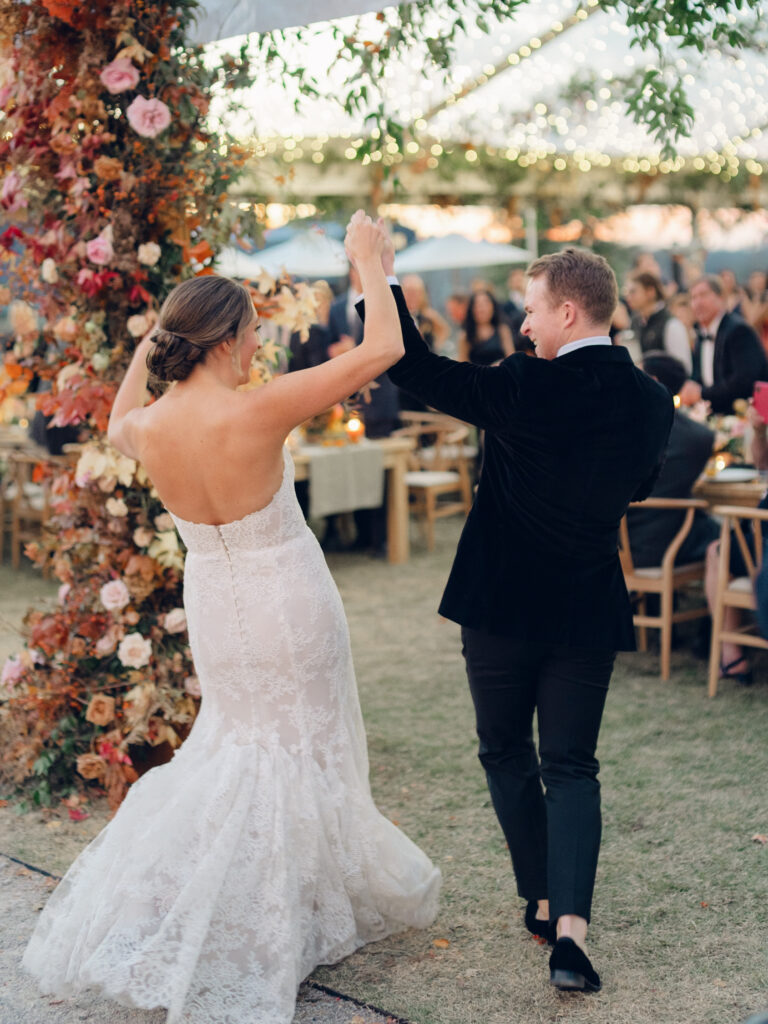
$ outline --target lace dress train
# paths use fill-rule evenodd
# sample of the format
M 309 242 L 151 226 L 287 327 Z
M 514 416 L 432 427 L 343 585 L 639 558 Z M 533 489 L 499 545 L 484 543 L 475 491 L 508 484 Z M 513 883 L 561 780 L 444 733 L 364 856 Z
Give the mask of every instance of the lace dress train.
M 292 462 L 286 450 L 283 482 L 268 507 L 222 527 L 175 520 L 188 549 L 183 590 L 191 647 L 204 698 L 190 736 L 169 764 L 151 770 L 132 787 L 118 814 L 76 860 L 47 903 L 22 960 L 44 992 L 67 997 L 89 988 L 129 1006 L 168 1009 L 167 1024 L 290 1024 L 298 986 L 317 964 L 335 962 L 364 944 L 408 927 L 425 927 L 436 917 L 440 875 L 423 852 L 377 811 L 369 791 L 366 745 L 342 604 L 316 540 L 304 522 L 293 492 Z

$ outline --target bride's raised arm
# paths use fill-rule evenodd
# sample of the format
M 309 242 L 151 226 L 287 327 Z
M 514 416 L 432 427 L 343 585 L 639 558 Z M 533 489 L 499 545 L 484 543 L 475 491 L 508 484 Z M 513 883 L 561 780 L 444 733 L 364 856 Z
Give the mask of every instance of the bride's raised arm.
M 363 339 L 356 348 L 316 367 L 281 376 L 248 395 L 259 415 L 262 426 L 285 436 L 294 427 L 351 395 L 393 365 L 404 353 L 402 334 L 397 308 L 382 265 L 382 253 L 387 243 L 384 230 L 359 210 L 350 220 L 345 241 L 347 254 L 359 273 L 366 305 L 366 318 Z

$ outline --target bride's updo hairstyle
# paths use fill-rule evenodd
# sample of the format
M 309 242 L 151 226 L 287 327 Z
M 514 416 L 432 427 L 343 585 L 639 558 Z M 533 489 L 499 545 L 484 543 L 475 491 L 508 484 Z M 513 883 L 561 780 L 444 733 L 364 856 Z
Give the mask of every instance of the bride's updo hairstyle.
M 242 333 L 255 318 L 255 310 L 249 293 L 242 285 L 225 277 L 208 275 L 186 280 L 171 291 L 162 305 L 153 338 L 154 343 L 146 359 L 153 390 L 163 391 L 163 384 L 186 379 L 197 364 L 203 362 L 209 352 L 227 340 L 235 339 L 236 349 Z

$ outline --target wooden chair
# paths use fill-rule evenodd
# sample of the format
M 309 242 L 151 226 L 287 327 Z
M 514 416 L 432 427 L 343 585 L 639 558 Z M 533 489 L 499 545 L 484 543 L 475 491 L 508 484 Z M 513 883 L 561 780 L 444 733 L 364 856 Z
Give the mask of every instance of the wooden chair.
M 6 500 L 10 500 L 11 512 L 10 530 L 11 534 L 11 563 L 14 570 L 20 567 L 21 555 L 26 544 L 41 539 L 44 528 L 50 518 L 50 496 L 51 482 L 48 478 L 37 484 L 33 479 L 35 468 L 44 462 L 65 463 L 67 458 L 19 452 L 13 452 L 8 455 L 9 485 L 6 491 Z M 43 570 L 44 576 L 48 577 L 49 571 L 47 564 Z
M 467 426 L 449 417 L 433 414 L 427 422 L 414 422 L 394 432 L 394 436 L 405 436 L 415 438 L 416 446 L 409 456 L 409 469 L 404 473 L 411 507 L 423 529 L 428 550 L 434 550 L 434 524 L 437 519 L 451 515 L 468 513 L 472 500 L 472 485 L 467 458 L 462 454 L 469 431 Z
M 675 612 L 674 603 L 675 594 L 697 584 L 703 584 L 705 572 L 705 561 L 675 566 L 675 558 L 691 528 L 696 510 L 709 507 L 703 499 L 649 498 L 642 502 L 634 503 L 629 507 L 685 512 L 683 523 L 669 544 L 659 566 L 635 568 L 632 558 L 626 516 L 622 518 L 620 526 L 620 559 L 627 588 L 637 605 L 633 620 L 638 632 L 638 649 L 643 651 L 647 650 L 647 627 L 660 629 L 661 677 L 665 682 L 669 679 L 673 624 L 707 616 L 709 612 L 706 604 Z M 659 594 L 660 605 L 659 614 L 655 616 L 647 615 L 646 594 Z
M 768 521 L 768 510 L 735 506 L 715 506 L 713 513 L 722 517 L 718 579 L 713 614 L 711 646 L 710 650 L 708 695 L 712 697 L 716 696 L 720 672 L 723 642 L 763 649 L 768 649 L 768 640 L 759 634 L 753 616 L 736 630 L 729 630 L 724 627 L 725 610 L 730 607 L 750 612 L 756 611 L 755 580 L 763 562 L 763 545 L 762 524 Z M 747 576 L 730 578 L 730 555 L 733 533 L 747 569 Z M 748 542 L 744 528 L 746 521 L 752 524 L 752 548 Z

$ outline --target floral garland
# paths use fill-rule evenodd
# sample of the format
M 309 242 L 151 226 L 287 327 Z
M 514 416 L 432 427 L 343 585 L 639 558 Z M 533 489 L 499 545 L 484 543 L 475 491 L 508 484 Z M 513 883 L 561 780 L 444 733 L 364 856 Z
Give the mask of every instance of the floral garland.
M 246 56 L 224 57 L 212 70 L 184 40 L 196 3 L 141 0 L 34 0 L 28 3 L 0 0 L 0 200 L 7 222 L 0 234 L 0 259 L 14 287 L 4 289 L 0 302 L 12 300 L 11 323 L 15 341 L 0 370 L 0 403 L 17 400 L 34 379 L 45 383 L 37 404 L 55 426 L 77 426 L 87 439 L 76 465 L 39 467 L 52 488 L 54 517 L 46 537 L 26 550 L 41 565 L 47 562 L 61 582 L 57 607 L 27 613 L 25 650 L 5 662 L 0 681 L 0 780 L 44 803 L 87 784 L 105 790 L 115 808 L 142 768 L 167 759 L 187 734 L 197 712 L 199 692 L 187 640 L 181 593 L 184 554 L 174 526 L 140 467 L 111 448 L 104 437 L 111 404 L 135 343 L 154 323 L 161 300 L 172 285 L 194 274 L 209 273 L 217 244 L 233 230 L 225 194 L 249 156 L 231 137 L 215 135 L 204 120 L 212 89 L 234 89 L 249 83 Z M 314 307 L 304 292 L 295 293 L 284 283 L 265 278 L 253 292 L 261 314 L 306 330 Z

